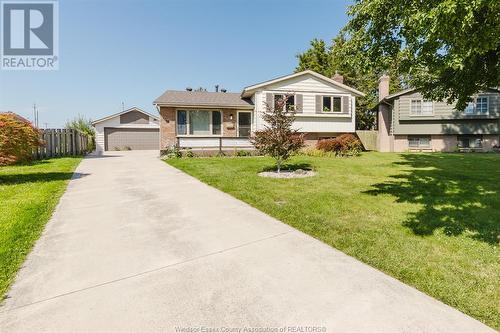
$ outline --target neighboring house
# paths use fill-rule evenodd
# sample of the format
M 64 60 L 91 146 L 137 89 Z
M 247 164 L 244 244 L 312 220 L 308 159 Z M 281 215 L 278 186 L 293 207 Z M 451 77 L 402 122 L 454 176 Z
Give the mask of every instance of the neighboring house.
M 158 117 L 150 114 L 138 108 L 134 107 L 118 113 L 93 121 L 92 124 L 94 126 L 96 134 L 96 152 L 100 155 L 103 151 L 128 149 L 137 150 L 159 150 L 159 124 Z
M 31 121 L 23 117 L 16 113 L 9 111 L 0 111 L 0 115 L 4 115 L 11 116 L 18 120 L 18 121 L 27 123 L 32 125 Z
M 253 131 L 264 129 L 263 114 L 266 110 L 266 104 L 273 105 L 276 100 L 287 94 L 293 95 L 288 102 L 296 108 L 294 127 L 305 134 L 306 141 L 311 145 L 321 138 L 336 136 L 342 133 L 355 133 L 355 97 L 365 96 L 363 93 L 343 84 L 343 77 L 337 74 L 333 79 L 308 70 L 246 87 L 241 93 L 186 91 L 176 91 L 168 90 L 153 102 L 160 114 L 160 148 L 165 149 L 176 145 L 198 149 L 251 148 L 249 137 Z
M 413 89 L 404 90 L 394 94 L 389 94 L 389 77 L 384 75 L 379 80 L 378 128 L 378 150 L 384 152 L 425 151 L 445 151 L 468 150 L 488 151 L 499 144 L 500 124 L 500 91 L 492 89 L 477 94 L 465 110 L 456 110 L 454 105 L 443 102 L 425 100 L 417 90 Z

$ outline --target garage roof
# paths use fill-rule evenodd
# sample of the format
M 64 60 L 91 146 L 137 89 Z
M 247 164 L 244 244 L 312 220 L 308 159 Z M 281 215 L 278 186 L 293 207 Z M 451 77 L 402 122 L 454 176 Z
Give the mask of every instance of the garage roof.
M 142 113 L 156 120 L 158 120 L 158 116 L 156 116 L 142 110 L 142 109 L 135 107 L 133 107 L 126 110 L 113 114 L 109 116 L 92 121 L 92 125 L 94 125 L 100 122 L 102 122 L 121 115 L 132 111 L 137 111 Z
M 189 91 L 182 91 L 168 90 L 157 98 L 154 102 L 155 105 L 170 106 L 185 106 L 208 107 L 227 107 L 246 108 L 253 109 L 253 104 L 250 99 L 242 98 L 239 93 L 234 93 Z

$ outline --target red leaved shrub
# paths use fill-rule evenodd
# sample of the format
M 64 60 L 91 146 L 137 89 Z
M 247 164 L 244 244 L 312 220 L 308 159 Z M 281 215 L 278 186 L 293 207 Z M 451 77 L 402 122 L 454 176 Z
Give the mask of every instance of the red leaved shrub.
M 21 119 L 12 113 L 4 113 L 0 115 L 0 165 L 5 165 L 17 163 L 25 163 L 31 161 L 33 150 L 37 147 L 42 144 L 38 130 L 30 123 Z
M 357 137 L 351 134 L 343 134 L 338 137 L 331 139 L 325 139 L 321 140 L 316 144 L 316 148 L 323 151 L 328 152 L 332 152 L 340 156 L 352 156 L 357 155 L 361 152 L 362 148 L 362 144 Z

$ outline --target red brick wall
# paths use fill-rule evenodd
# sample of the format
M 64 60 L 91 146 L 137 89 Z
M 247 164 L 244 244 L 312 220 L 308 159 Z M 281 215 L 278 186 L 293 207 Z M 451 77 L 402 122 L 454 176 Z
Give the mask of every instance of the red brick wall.
M 161 137 L 160 142 L 161 146 L 160 149 L 163 149 L 172 145 L 176 143 L 176 107 L 160 107 L 160 135 Z M 237 135 L 236 121 L 237 121 L 237 109 L 225 109 L 222 112 L 223 137 L 236 137 Z M 230 119 L 232 114 L 232 120 Z
M 175 144 L 176 142 L 176 109 L 172 107 L 160 107 L 160 149 L 164 149 Z
M 233 109 L 228 109 L 223 111 L 223 136 L 226 137 L 236 137 L 237 135 L 236 123 L 237 117 L 237 110 Z M 231 121 L 231 114 L 233 119 Z

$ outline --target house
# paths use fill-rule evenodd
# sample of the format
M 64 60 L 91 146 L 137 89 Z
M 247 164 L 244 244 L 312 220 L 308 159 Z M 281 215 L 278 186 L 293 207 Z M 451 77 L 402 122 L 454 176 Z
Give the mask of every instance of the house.
M 378 128 L 378 150 L 384 152 L 425 151 L 446 151 L 469 150 L 488 151 L 499 145 L 500 123 L 500 91 L 492 89 L 477 94 L 465 110 L 456 110 L 455 105 L 444 102 L 426 100 L 416 89 L 408 89 L 389 95 L 389 77 L 385 75 L 379 81 Z
M 16 113 L 9 111 L 0 111 L 0 115 L 10 116 L 21 122 L 28 123 L 26 124 L 34 125 L 29 120 L 23 117 Z
M 334 78 L 329 78 L 312 71 L 307 70 L 249 86 L 239 93 L 195 91 L 190 90 L 182 91 L 167 90 L 153 102 L 160 114 L 160 149 L 165 149 L 177 145 L 182 148 L 205 149 L 243 149 L 251 147 L 249 136 L 253 132 L 264 128 L 263 114 L 266 110 L 266 104 L 273 105 L 276 100 L 287 94 L 293 95 L 288 102 L 296 109 L 294 127 L 305 134 L 306 143 L 313 144 L 320 138 L 331 137 L 343 133 L 355 133 L 355 98 L 365 95 L 361 92 L 343 84 L 343 77 L 337 74 Z
M 95 128 L 96 150 L 97 154 L 102 154 L 104 151 L 129 149 L 134 150 L 159 150 L 159 121 L 158 116 L 152 115 L 136 107 L 134 107 L 118 113 L 113 114 L 103 118 L 93 121 L 92 124 Z

